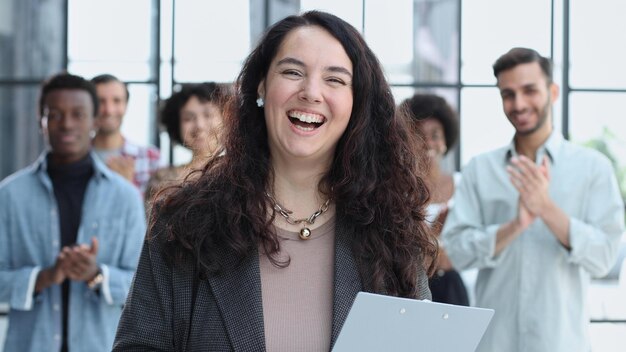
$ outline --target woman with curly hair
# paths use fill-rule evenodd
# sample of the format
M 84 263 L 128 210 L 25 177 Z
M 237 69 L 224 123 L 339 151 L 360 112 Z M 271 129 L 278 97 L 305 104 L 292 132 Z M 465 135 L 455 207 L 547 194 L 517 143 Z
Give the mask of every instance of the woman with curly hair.
M 448 213 L 448 208 L 451 204 L 455 186 L 460 178 L 460 173 L 452 175 L 442 169 L 441 161 L 448 152 L 455 146 L 459 131 L 458 120 L 454 111 L 444 98 L 431 94 L 417 94 L 401 103 L 400 111 L 408 116 L 426 142 L 430 164 L 428 175 L 424 178 L 431 192 L 430 202 L 426 210 L 428 222 L 439 237 Z M 468 306 L 470 302 L 468 293 L 461 275 L 453 267 L 445 251 L 440 249 L 436 264 L 436 273 L 430 278 L 429 283 L 433 301 L 437 302 Z
M 238 92 L 233 111 L 225 114 L 224 156 L 210 159 L 199 177 L 185 183 L 154 208 L 150 230 L 117 334 L 114 350 L 135 349 L 237 351 L 328 351 L 333 345 L 359 290 L 418 299 L 430 298 L 427 279 L 438 246 L 423 218 L 429 195 L 421 175 L 421 162 L 426 158 L 415 149 L 417 140 L 404 119 L 396 115 L 394 101 L 378 60 L 355 28 L 332 14 L 314 11 L 283 19 L 272 26 L 246 60 L 237 82 Z
M 159 170 L 150 178 L 145 193 L 146 202 L 150 202 L 160 189 L 179 183 L 193 170 L 202 168 L 208 159 L 216 153 L 221 144 L 224 109 L 231 94 L 229 86 L 212 82 L 193 84 L 186 84 L 165 101 L 160 115 L 161 123 L 166 129 L 172 143 L 179 144 L 189 149 L 192 153 L 192 159 L 188 164 L 164 168 Z

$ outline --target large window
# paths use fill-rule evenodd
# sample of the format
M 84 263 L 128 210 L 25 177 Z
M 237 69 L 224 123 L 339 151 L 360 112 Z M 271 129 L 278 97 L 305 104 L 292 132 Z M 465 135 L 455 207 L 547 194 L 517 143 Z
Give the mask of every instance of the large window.
M 40 84 L 48 76 L 63 69 L 65 65 L 65 8 L 63 0 L 51 0 L 43 2 L 36 0 L 0 0 L 0 179 L 33 162 L 43 148 L 44 144 L 40 133 L 37 107 Z
M 461 135 L 459 146 L 448 157 L 444 166 L 458 170 L 476 155 L 507 143 L 513 132 L 502 111 L 491 67 L 496 58 L 513 46 L 528 46 L 553 59 L 555 66 L 555 81 L 561 85 L 561 101 L 555 105 L 555 126 L 575 142 L 599 148 L 613 160 L 624 194 L 626 189 L 626 135 L 620 131 L 620 103 L 626 93 L 626 46 L 621 44 L 626 25 L 620 16 L 626 12 L 626 4 L 613 0 L 591 2 L 563 0 L 494 1 L 486 0 L 395 0 L 392 7 L 386 0 L 267 0 L 263 1 L 135 0 L 80 1 L 76 0 L 26 1 L 0 0 L 0 106 L 3 150 L 15 150 L 14 154 L 0 154 L 0 177 L 5 176 L 32 161 L 44 145 L 37 136 L 37 113 L 35 107 L 40 81 L 65 67 L 71 72 L 90 78 L 100 73 L 112 73 L 130 84 L 131 97 L 128 114 L 122 128 L 125 135 L 136 142 L 160 145 L 170 163 L 183 163 L 191 156 L 184 148 L 171 146 L 166 133 L 159 133 L 158 107 L 181 83 L 206 81 L 233 82 L 246 55 L 268 25 L 287 15 L 311 9 L 322 9 L 339 15 L 360 30 L 381 61 L 398 103 L 417 92 L 431 92 L 442 95 L 460 113 Z M 23 148 L 11 148 L 22 137 Z
M 156 0 L 135 0 L 131 1 L 119 0 L 94 1 L 68 0 L 68 71 L 90 79 L 97 75 L 105 73 L 112 74 L 129 84 L 130 99 L 127 113 L 122 125 L 122 132 L 125 137 L 137 143 L 146 144 L 154 142 L 156 134 L 156 105 L 158 98 L 158 64 L 156 59 L 158 31 L 158 9 Z
M 398 103 L 416 92 L 428 91 L 444 96 L 459 112 L 462 129 L 459 148 L 449 155 L 448 168 L 460 168 L 474 156 L 508 142 L 512 134 L 501 108 L 491 67 L 496 58 L 513 46 L 528 46 L 555 60 L 555 80 L 562 85 L 562 104 L 555 105 L 555 124 L 576 142 L 588 144 L 605 136 L 611 140 L 608 150 L 615 159 L 618 170 L 625 164 L 623 135 L 614 132 L 619 126 L 619 100 L 626 91 L 626 46 L 621 45 L 620 34 L 626 32 L 626 25 L 619 17 L 626 12 L 626 4 L 613 0 L 590 2 L 563 0 L 494 1 L 486 0 L 397 0 L 390 3 L 384 0 L 271 0 L 257 1 L 243 0 L 221 1 L 179 0 L 35 1 L 0 0 L 0 60 L 0 83 L 7 93 L 1 95 L 3 113 L 2 130 L 16 129 L 19 136 L 21 129 L 32 129 L 33 119 L 19 118 L 20 123 L 6 117 L 26 114 L 28 110 L 10 107 L 36 100 L 39 81 L 65 67 L 70 71 L 90 78 L 101 73 L 111 73 L 130 83 L 131 97 L 128 115 L 123 126 L 123 133 L 136 142 L 158 144 L 169 157 L 170 144 L 166 133 L 158 133 L 158 105 L 182 83 L 206 81 L 233 82 L 246 55 L 268 25 L 287 15 L 311 9 L 322 9 L 339 15 L 360 30 L 381 61 Z M 0 175 L 4 176 L 33 159 L 30 151 L 22 159 L 2 156 Z M 173 149 L 171 162 L 180 163 L 188 157 L 183 148 Z M 589 128 L 584 120 L 601 111 L 607 112 L 593 118 L 595 122 L 604 121 L 603 128 Z M 39 150 L 43 146 L 38 142 L 29 144 L 28 150 Z M 7 137 L 2 139 L 5 147 L 13 143 Z M 36 24 L 33 28 L 21 25 L 26 22 Z M 597 98 L 608 106 L 598 106 Z
M 570 29 L 568 38 L 570 45 L 568 71 L 570 79 L 569 86 L 565 87 L 569 113 L 569 135 L 573 141 L 592 147 L 607 155 L 613 164 L 622 190 L 622 195 L 626 200 L 626 138 L 624 101 L 626 101 L 626 47 L 623 35 L 626 31 L 626 23 L 622 18 L 626 10 L 626 2 L 610 0 L 601 0 L 593 2 L 572 1 L 570 8 Z
M 250 19 L 249 0 L 209 1 L 179 0 L 175 2 L 174 37 L 174 81 L 179 82 L 200 82 L 209 80 L 221 82 L 227 82 L 234 81 L 241 68 L 241 63 L 250 51 L 251 42 L 250 33 Z
M 515 45 L 536 48 L 542 55 L 554 57 L 557 82 L 561 79 L 564 34 L 561 29 L 563 22 L 563 1 L 530 0 L 524 1 L 398 0 L 391 6 L 386 0 L 356 0 L 336 1 L 304 0 L 228 1 L 168 0 L 138 0 L 124 5 L 125 11 L 117 11 L 111 1 L 88 2 L 69 0 L 68 51 L 69 70 L 90 77 L 101 72 L 111 72 L 136 85 L 133 89 L 140 91 L 131 98 L 131 108 L 122 132 L 138 142 L 158 144 L 165 150 L 171 150 L 167 133 L 157 134 L 158 101 L 167 98 L 181 83 L 206 81 L 233 82 L 243 60 L 262 32 L 270 24 L 287 15 L 311 9 L 322 9 L 339 15 L 360 30 L 381 61 L 398 103 L 417 92 L 427 91 L 442 95 L 459 111 L 461 127 L 460 146 L 448 156 L 446 164 L 449 169 L 461 167 L 476 155 L 509 142 L 513 133 L 502 111 L 491 67 L 497 57 Z M 591 68 L 598 66 L 594 56 L 587 48 L 590 41 L 614 65 L 599 65 L 604 67 L 618 67 L 618 61 L 626 55 L 613 45 L 592 39 L 601 33 L 621 31 L 624 25 L 617 20 L 595 27 L 594 35 L 585 30 L 572 31 L 571 79 L 572 83 L 615 88 L 617 83 L 626 79 L 623 75 L 599 75 Z M 577 24 L 579 17 L 597 6 L 576 2 L 571 18 L 573 28 L 587 28 Z M 177 147 L 167 154 L 173 163 L 184 163 L 190 157 L 184 148 Z M 555 110 L 555 123 L 558 128 L 562 126 L 561 109 L 559 104 Z M 620 13 L 618 8 L 606 12 L 606 5 L 602 11 L 608 13 Z M 610 0 L 604 0 L 614 6 L 624 6 Z
M 466 164 L 470 159 L 478 154 L 502 146 L 511 140 L 513 132 L 501 108 L 501 100 L 495 86 L 496 81 L 492 69 L 492 65 L 498 57 L 513 47 L 528 47 L 537 50 L 541 55 L 550 57 L 553 51 L 552 28 L 552 18 L 555 14 L 552 10 L 551 1 L 542 0 L 508 1 L 473 0 L 475 1 L 464 1 L 462 10 L 461 75 L 463 86 L 460 115 L 461 119 L 461 165 Z

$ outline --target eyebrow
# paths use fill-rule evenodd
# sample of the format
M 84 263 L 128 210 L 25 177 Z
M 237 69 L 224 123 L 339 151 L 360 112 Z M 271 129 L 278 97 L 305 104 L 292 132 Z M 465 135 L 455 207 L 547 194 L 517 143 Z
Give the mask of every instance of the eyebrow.
M 539 85 L 536 83 L 529 83 L 522 86 L 523 89 L 535 88 Z
M 291 57 L 287 57 L 283 59 L 282 59 L 277 62 L 277 66 L 279 66 L 285 64 L 291 64 L 305 68 L 303 67 L 307 66 L 300 60 Z M 326 70 L 331 72 L 342 73 L 347 75 L 352 78 L 352 73 L 347 69 L 341 66 L 329 66 L 324 68 Z
M 527 83 L 529 84 L 525 84 L 520 87 L 522 89 L 526 89 L 535 88 L 539 85 L 536 83 Z M 500 91 L 501 93 L 506 92 L 511 92 L 515 91 L 515 89 L 507 87 L 500 89 Z

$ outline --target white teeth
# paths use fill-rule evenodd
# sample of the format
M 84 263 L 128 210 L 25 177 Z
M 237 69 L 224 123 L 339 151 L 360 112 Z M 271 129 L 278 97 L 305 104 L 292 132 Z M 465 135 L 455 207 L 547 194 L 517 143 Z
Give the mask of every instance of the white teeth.
M 316 128 L 312 127 L 305 127 L 297 125 L 294 125 L 295 127 L 296 128 L 306 132 L 312 131 Z
M 287 113 L 289 117 L 295 118 L 303 122 L 310 123 L 320 123 L 324 122 L 324 120 L 323 116 L 315 114 L 311 114 L 297 111 L 291 111 Z

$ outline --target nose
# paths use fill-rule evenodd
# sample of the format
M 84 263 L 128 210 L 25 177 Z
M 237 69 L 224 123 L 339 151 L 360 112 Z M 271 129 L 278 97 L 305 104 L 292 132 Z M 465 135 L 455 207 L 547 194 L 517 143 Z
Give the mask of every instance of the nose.
M 437 142 L 431 137 L 430 136 L 426 136 L 426 142 L 429 149 L 436 150 L 438 146 Z
M 303 79 L 301 90 L 299 94 L 299 99 L 311 103 L 319 103 L 323 101 L 323 96 L 320 84 L 317 80 L 311 78 Z
M 70 129 L 73 125 L 73 118 L 68 114 L 64 114 L 62 118 L 61 118 L 59 122 L 59 126 L 64 129 Z
M 107 116 L 111 115 L 112 111 L 112 104 L 111 104 L 105 100 L 102 100 L 99 102 L 100 106 L 100 116 Z
M 526 106 L 526 102 L 522 94 L 516 94 L 513 100 L 513 107 L 515 111 L 523 111 Z
M 194 127 L 198 129 L 205 129 L 208 124 L 208 119 L 210 119 L 206 116 L 198 116 L 194 121 Z

